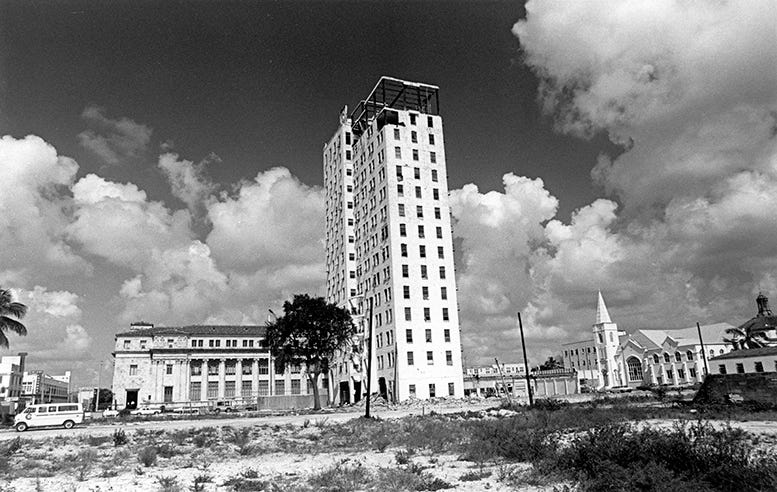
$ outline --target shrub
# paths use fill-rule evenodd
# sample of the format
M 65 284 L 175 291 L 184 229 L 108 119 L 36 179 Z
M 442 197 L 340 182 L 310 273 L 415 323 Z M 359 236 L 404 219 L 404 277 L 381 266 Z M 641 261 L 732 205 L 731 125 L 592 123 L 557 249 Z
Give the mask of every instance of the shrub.
M 534 402 L 534 406 L 532 408 L 536 410 L 554 412 L 563 409 L 569 406 L 569 403 L 565 401 L 557 399 L 550 398 L 548 399 L 539 399 Z
M 544 427 L 535 428 L 532 421 L 517 417 L 474 422 L 471 431 L 471 439 L 465 455 L 467 459 L 480 463 L 500 457 L 513 461 L 535 461 L 554 451 L 554 439 L 548 439 L 549 429 Z
M 576 438 L 555 460 L 546 459 L 539 468 L 565 470 L 580 481 L 584 490 L 675 490 L 679 489 L 695 491 L 708 490 L 773 490 L 777 488 L 777 461 L 772 457 L 761 457 L 756 454 L 747 433 L 729 428 L 717 430 L 701 421 L 692 426 L 680 425 L 669 431 L 648 428 L 637 429 L 627 424 L 613 424 L 597 427 Z
M 179 450 L 174 446 L 168 443 L 165 443 L 160 445 L 155 446 L 156 450 L 158 456 L 165 458 L 170 458 L 176 455 L 180 454 Z
M 178 430 L 171 433 L 170 438 L 175 445 L 181 446 L 185 444 L 190 435 L 189 431 L 183 430 Z
M 2 447 L 2 451 L 0 452 L 0 456 L 8 457 L 15 453 L 15 452 L 20 450 L 23 446 L 23 440 L 19 437 L 10 440 Z
M 240 449 L 240 454 L 245 454 L 243 451 L 247 448 L 251 441 L 251 429 L 247 427 L 237 429 L 233 429 L 225 436 L 225 440 L 234 444 Z
M 138 459 L 140 463 L 147 467 L 153 466 L 156 462 L 157 458 L 157 449 L 153 446 L 147 446 L 138 451 Z
M 157 476 L 156 478 L 159 485 L 159 492 L 180 492 L 181 488 L 176 477 L 172 476 Z
M 191 489 L 190 487 L 191 492 L 205 492 L 205 484 L 212 482 L 212 477 L 206 473 L 202 473 L 194 478 L 193 483 Z
M 371 474 L 360 462 L 352 463 L 347 460 L 343 460 L 335 465 L 320 472 L 310 477 L 309 484 L 316 490 L 320 490 L 325 489 L 331 491 L 345 492 L 352 491 L 363 490 L 365 486 L 371 479 Z M 387 485 L 386 490 L 391 489 Z
M 491 471 L 471 471 L 473 472 L 468 472 L 463 475 L 458 479 L 463 482 L 474 481 L 478 481 L 487 478 L 491 476 Z
M 72 463 L 74 472 L 78 481 L 85 481 L 95 464 L 98 460 L 98 456 L 95 450 L 88 448 L 80 451 L 75 457 Z
M 270 489 L 271 484 L 267 481 L 258 478 L 258 473 L 250 468 L 241 473 L 240 475 L 232 477 L 225 481 L 222 485 L 227 488 L 236 492 L 264 491 Z
M 123 429 L 117 429 L 113 432 L 112 439 L 113 437 L 114 446 L 117 447 L 127 444 L 128 440 L 126 433 Z
M 395 460 L 398 465 L 405 465 L 409 463 L 411 457 L 414 453 L 414 451 L 410 449 L 406 449 L 404 450 L 398 450 L 395 454 Z

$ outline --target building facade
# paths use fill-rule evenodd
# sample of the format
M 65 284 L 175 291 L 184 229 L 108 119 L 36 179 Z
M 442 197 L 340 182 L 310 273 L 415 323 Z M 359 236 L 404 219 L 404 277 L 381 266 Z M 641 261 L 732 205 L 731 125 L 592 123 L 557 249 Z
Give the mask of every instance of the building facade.
M 7 411 L 14 412 L 21 399 L 23 386 L 22 382 L 24 374 L 26 353 L 22 352 L 15 356 L 3 356 L 0 360 L 0 403 Z
M 340 115 L 340 124 L 332 139 L 323 148 L 323 159 L 326 196 L 326 222 L 327 300 L 351 309 L 356 314 L 360 332 L 352 346 L 336 359 L 331 376 L 336 404 L 359 400 L 366 390 L 366 353 L 372 352 L 372 390 L 393 401 L 444 396 L 463 397 L 463 385 L 458 311 L 442 120 L 438 111 L 438 90 L 435 86 L 382 77 L 371 92 L 349 115 L 346 107 Z
M 196 403 L 201 406 L 220 401 L 251 402 L 258 397 L 304 395 L 312 394 L 303 367 L 287 367 L 284 372 L 278 372 L 265 342 L 265 326 L 212 326 L 155 327 L 149 324 L 132 324 L 130 330 L 115 335 L 113 390 L 117 408 L 135 408 L 148 405 L 165 406 L 172 408 Z M 328 396 L 324 390 L 321 397 L 325 400 Z M 320 386 L 326 387 L 326 381 L 321 381 Z
M 40 370 L 25 371 L 22 382 L 22 398 L 29 404 L 56 402 L 69 402 L 71 372 L 67 371 L 62 375 L 52 376 Z
M 697 327 L 674 329 L 638 329 L 631 333 L 620 331 L 612 321 L 601 293 L 599 293 L 592 339 L 562 345 L 564 368 L 577 370 L 579 385 L 591 389 L 604 389 L 658 385 L 684 386 L 702 382 L 706 371 L 705 364 L 708 358 L 731 352 L 731 345 L 723 341 L 726 330 L 734 327 L 726 322 L 701 326 L 702 340 L 699 339 Z

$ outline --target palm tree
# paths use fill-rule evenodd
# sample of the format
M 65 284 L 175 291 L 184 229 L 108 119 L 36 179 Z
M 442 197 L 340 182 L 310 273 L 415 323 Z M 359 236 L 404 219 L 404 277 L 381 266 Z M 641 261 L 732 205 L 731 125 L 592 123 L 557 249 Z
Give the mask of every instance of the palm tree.
M 7 330 L 22 336 L 27 335 L 27 329 L 21 322 L 17 320 L 23 318 L 27 312 L 27 306 L 18 302 L 14 302 L 12 294 L 9 290 L 0 288 L 0 347 L 9 348 L 9 341 L 6 335 Z

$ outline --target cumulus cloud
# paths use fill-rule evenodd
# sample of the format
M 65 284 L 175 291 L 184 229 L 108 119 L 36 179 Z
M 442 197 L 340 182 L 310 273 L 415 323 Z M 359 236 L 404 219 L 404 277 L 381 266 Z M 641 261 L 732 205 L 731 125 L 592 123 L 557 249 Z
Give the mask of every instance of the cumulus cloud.
M 667 0 L 652 2 L 566 2 L 553 0 L 527 3 L 527 18 L 514 25 L 513 32 L 519 38 L 526 62 L 540 78 L 539 100 L 559 131 L 586 138 L 603 131 L 624 148 L 620 156 L 602 156 L 592 167 L 592 176 L 609 195 L 575 212 L 567 224 L 555 217 L 554 199 L 535 180 L 528 191 L 518 191 L 510 182 L 529 179 L 506 176 L 504 192 L 479 193 L 471 184 L 453 193 L 454 232 L 462 241 L 463 266 L 459 272 L 463 321 L 495 333 L 492 343 L 480 333 L 468 341 L 489 344 L 497 352 L 511 340 L 515 325 L 509 310 L 523 309 L 534 348 L 544 356 L 557 349 L 560 342 L 589 335 L 597 288 L 602 290 L 623 328 L 689 326 L 696 321 L 733 321 L 752 312 L 752 297 L 761 288 L 777 287 L 777 220 L 772 212 L 777 191 L 777 38 L 777 15 L 771 2 L 684 2 Z M 504 231 L 491 231 L 490 224 L 501 225 Z
M 115 165 L 127 158 L 135 158 L 141 156 L 147 148 L 151 138 L 152 129 L 145 125 L 137 123 L 129 118 L 124 117 L 117 119 L 112 119 L 106 116 L 104 108 L 89 106 L 82 112 L 82 117 L 92 128 L 85 130 L 77 136 L 80 144 L 98 156 L 108 165 Z
M 540 99 L 547 111 L 555 116 L 559 130 L 587 137 L 598 131 L 606 131 L 614 141 L 626 144 L 629 150 L 612 163 L 603 158 L 594 175 L 613 192 L 617 193 L 627 209 L 665 204 L 680 194 L 702 194 L 717 182 L 741 170 L 766 170 L 773 154 L 777 76 L 777 17 L 772 2 L 757 0 L 749 3 L 662 0 L 654 2 L 625 1 L 615 4 L 603 1 L 581 3 L 554 1 L 527 3 L 527 19 L 513 26 L 529 64 L 541 78 Z
M 220 264 L 230 268 L 259 268 L 272 265 L 295 264 L 322 264 L 324 228 L 324 201 L 322 189 L 305 186 L 285 168 L 274 168 L 258 174 L 254 181 L 242 183 L 235 196 L 224 198 L 208 206 L 208 216 L 214 227 L 206 240 Z
M 12 289 L 15 299 L 28 306 L 27 316 L 21 320 L 28 329 L 28 336 L 21 337 L 11 334 L 10 339 L 11 350 L 4 350 L 0 355 L 14 354 L 20 352 L 27 352 L 35 361 L 34 369 L 41 369 L 52 372 L 59 372 L 70 368 L 72 364 L 88 356 L 93 339 L 81 324 L 82 311 L 78 304 L 80 300 L 77 294 L 67 291 L 51 291 L 41 286 L 35 286 L 32 290 Z
M 69 199 L 68 188 L 74 181 L 78 166 L 72 159 L 58 155 L 54 148 L 37 136 L 29 136 L 21 139 L 5 136 L 0 139 L 0 173 L 3 177 L 0 181 L 0 215 L 0 282 L 13 284 L 42 282 L 44 278 L 69 272 L 88 270 L 88 266 L 78 255 L 64 237 L 64 231 L 69 221 L 68 214 Z
M 216 189 L 215 184 L 207 177 L 205 167 L 210 163 L 217 163 L 221 161 L 215 154 L 211 154 L 208 158 L 196 164 L 191 161 L 180 159 L 178 155 L 173 153 L 165 153 L 159 157 L 158 167 L 162 170 L 171 186 L 173 195 L 185 203 L 193 214 L 198 215 L 203 211 L 206 203 Z
M 93 357 L 95 343 L 102 354 L 108 352 L 116 327 L 141 319 L 169 325 L 210 322 L 235 323 L 263 323 L 268 307 L 276 307 L 295 292 L 320 292 L 324 281 L 323 252 L 323 200 L 321 190 L 304 185 L 282 167 L 259 174 L 254 181 L 239 183 L 231 194 L 216 195 L 202 163 L 195 164 L 174 154 L 161 155 L 159 165 L 169 178 L 173 193 L 188 205 L 180 210 L 153 199 L 135 184 L 115 182 L 93 173 L 77 179 L 78 165 L 71 159 L 58 155 L 55 149 L 36 136 L 23 139 L 5 137 L 0 140 L 0 161 L 5 179 L 0 183 L 0 261 L 0 280 L 4 287 L 17 287 L 17 299 L 31 307 L 26 320 L 31 336 L 12 341 L 12 351 L 28 351 L 36 361 L 50 360 L 42 369 L 59 371 L 71 367 L 86 371 L 90 366 L 77 359 Z M 96 313 L 82 313 L 79 286 L 85 286 L 94 270 L 118 287 L 115 292 L 104 291 L 100 300 L 115 321 L 108 327 L 95 325 Z M 199 206 L 201 215 L 214 223 L 205 233 L 193 226 L 193 210 Z M 52 289 L 49 285 L 68 284 L 75 289 Z

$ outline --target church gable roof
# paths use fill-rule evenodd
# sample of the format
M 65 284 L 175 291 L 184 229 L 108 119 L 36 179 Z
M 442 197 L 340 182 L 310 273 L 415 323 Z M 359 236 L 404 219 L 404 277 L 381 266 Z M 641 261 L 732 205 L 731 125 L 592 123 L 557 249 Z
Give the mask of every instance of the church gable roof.
M 687 345 L 699 344 L 699 339 L 697 327 L 692 327 L 677 329 L 640 329 L 631 334 L 631 337 L 637 340 L 648 349 L 659 349 L 665 346 L 667 341 L 673 347 Z M 701 325 L 702 337 L 705 344 L 722 344 L 726 329 L 733 328 L 732 324 L 726 323 L 714 323 L 716 324 Z

